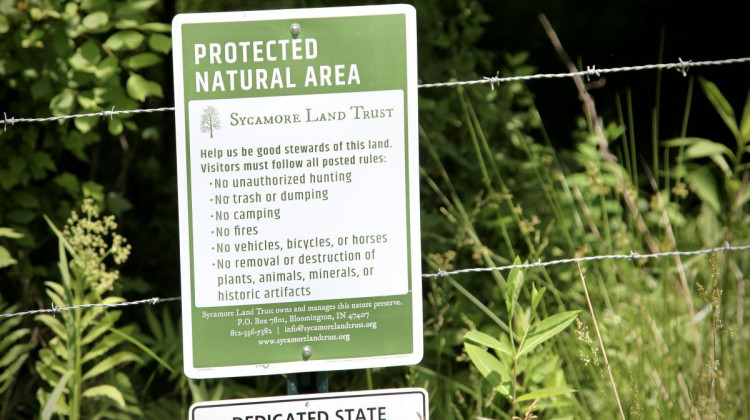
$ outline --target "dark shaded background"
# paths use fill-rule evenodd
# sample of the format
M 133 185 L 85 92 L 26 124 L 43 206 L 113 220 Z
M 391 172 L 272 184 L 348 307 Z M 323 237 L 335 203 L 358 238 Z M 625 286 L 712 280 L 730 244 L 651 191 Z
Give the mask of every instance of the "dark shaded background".
M 635 0 L 618 2 L 538 0 L 534 1 L 485 1 L 482 7 L 495 19 L 487 28 L 481 47 L 501 51 L 530 51 L 530 61 L 543 73 L 565 71 L 536 16 L 545 13 L 572 59 L 580 59 L 583 68 L 594 65 L 597 69 L 678 61 L 678 59 L 697 61 L 744 57 L 750 56 L 750 40 L 742 1 L 719 0 L 709 2 L 703 1 Z M 657 71 L 608 75 L 604 87 L 593 91 L 600 112 L 609 120 L 616 119 L 615 92 L 624 99 L 627 88 L 632 90 L 637 138 L 642 150 L 648 150 L 651 139 L 651 110 L 655 104 Z M 558 144 L 566 144 L 565 135 L 573 126 L 574 116 L 581 108 L 572 82 L 552 80 L 529 83 L 530 88 L 535 94 L 537 105 L 547 127 Z M 662 78 L 660 123 L 662 140 L 678 136 L 681 128 L 688 81 L 675 70 L 665 71 Z M 746 99 L 750 82 L 750 64 L 735 64 L 726 66 L 693 68 L 689 73 L 702 76 L 716 83 L 739 115 Z M 688 135 L 733 142 L 731 135 L 703 96 L 695 94 L 691 114 L 701 116 L 690 120 Z M 660 62 L 660 49 L 663 44 L 663 58 Z

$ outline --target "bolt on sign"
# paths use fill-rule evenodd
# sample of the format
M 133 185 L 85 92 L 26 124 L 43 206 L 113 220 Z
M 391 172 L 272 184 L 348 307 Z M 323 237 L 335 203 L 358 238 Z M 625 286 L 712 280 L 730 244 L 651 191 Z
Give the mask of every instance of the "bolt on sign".
M 189 420 L 214 420 L 218 419 L 233 420 L 399 420 L 428 420 L 428 397 L 425 390 L 416 388 L 336 393 L 311 394 L 305 395 L 197 403 L 190 407 Z
M 242 376 L 417 364 L 422 356 L 421 274 L 420 253 L 415 9 L 407 5 L 178 15 L 173 22 L 175 93 L 185 373 L 194 378 Z

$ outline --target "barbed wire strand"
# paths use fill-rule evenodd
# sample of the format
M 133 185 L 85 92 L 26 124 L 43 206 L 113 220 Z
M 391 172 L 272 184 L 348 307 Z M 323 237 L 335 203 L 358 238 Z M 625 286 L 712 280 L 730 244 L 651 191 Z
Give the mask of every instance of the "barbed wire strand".
M 100 307 L 107 308 L 114 308 L 134 306 L 145 304 L 155 305 L 159 303 L 171 302 L 182 299 L 179 297 L 161 298 L 156 297 L 152 298 L 135 301 L 112 304 L 96 303 L 76 305 L 67 307 L 60 307 L 53 304 L 51 309 L 40 309 L 8 314 L 0 314 L 0 318 L 9 318 L 21 316 L 33 315 L 50 313 L 55 314 L 65 311 L 80 309 Z
M 503 266 L 462 269 L 447 271 L 441 270 L 433 274 L 423 274 L 421 278 L 439 278 L 470 273 L 480 273 L 500 271 L 507 271 L 515 268 L 524 269 L 541 268 L 560 264 L 577 263 L 593 261 L 623 259 L 631 260 L 648 259 L 675 256 L 691 256 L 721 252 L 726 252 L 750 250 L 750 245 L 734 246 L 725 241 L 724 246 L 690 251 L 671 251 L 655 253 L 642 254 L 632 251 L 628 254 L 622 254 L 604 255 L 570 258 L 543 262 L 539 261 L 531 263 L 517 264 Z M 52 309 L 40 309 L 8 314 L 0 314 L 0 318 L 7 318 L 48 313 L 56 314 L 62 311 L 99 307 L 110 308 L 126 307 L 147 304 L 155 305 L 161 303 L 181 300 L 181 297 L 160 298 L 155 297 L 149 299 L 113 304 L 98 303 L 77 305 L 68 307 L 58 307 L 53 304 Z
M 599 77 L 604 74 L 661 69 L 675 69 L 685 76 L 691 67 L 717 66 L 750 62 L 750 57 L 705 61 L 683 61 L 680 57 L 676 63 L 653 64 L 636 66 L 609 68 L 605 69 L 598 69 L 594 66 L 589 66 L 586 70 L 570 73 L 532 74 L 534 75 L 499 77 L 498 75 L 475 80 L 447 82 L 417 85 L 419 89 L 426 88 L 452 87 L 488 84 L 493 89 L 502 83 L 518 81 L 528 81 L 542 79 L 557 79 L 579 77 Z M 36 118 L 21 118 L 9 117 L 3 111 L 3 118 L 0 122 L 3 126 L 3 131 L 6 131 L 8 125 L 13 126 L 17 123 L 39 123 L 59 121 L 77 118 L 94 117 L 111 118 L 117 115 L 122 115 L 174 111 L 175 107 L 166 107 L 146 109 L 116 110 L 113 106 L 110 110 L 103 110 L 99 112 Z
M 620 67 L 604 69 L 598 69 L 594 66 L 587 67 L 587 69 L 582 71 L 565 73 L 542 74 L 538 74 L 522 76 L 498 77 L 499 76 L 487 77 L 479 80 L 447 82 L 419 85 L 419 88 L 452 87 L 473 85 L 480 84 L 489 84 L 493 87 L 502 83 L 517 81 L 526 81 L 542 79 L 555 79 L 579 77 L 599 77 L 604 74 L 650 70 L 661 69 L 674 69 L 680 72 L 683 76 L 687 76 L 687 71 L 692 67 L 718 66 L 750 62 L 750 56 L 741 58 L 707 61 L 683 61 L 680 57 L 677 63 L 654 64 L 625 67 Z
M 539 268 L 562 264 L 604 260 L 619 259 L 635 260 L 642 259 L 649 259 L 673 256 L 692 256 L 722 251 L 741 251 L 750 249 L 750 245 L 736 246 L 732 246 L 726 241 L 723 246 L 719 247 L 690 251 L 672 251 L 642 254 L 633 251 L 629 254 L 623 254 L 603 255 L 563 259 L 544 262 L 540 261 L 529 263 L 511 265 L 494 267 L 487 267 L 463 269 L 448 271 L 441 270 L 433 274 L 425 274 L 421 276 L 424 278 L 438 278 L 468 273 L 479 273 L 486 272 L 505 271 L 517 268 L 523 269 L 532 268 Z

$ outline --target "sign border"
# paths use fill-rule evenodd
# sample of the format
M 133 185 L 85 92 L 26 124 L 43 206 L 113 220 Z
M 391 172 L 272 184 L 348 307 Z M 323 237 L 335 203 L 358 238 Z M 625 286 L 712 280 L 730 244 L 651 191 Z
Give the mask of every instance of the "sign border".
M 294 395 L 270 397 L 264 397 L 248 399 L 237 399 L 220 401 L 202 402 L 191 405 L 189 412 L 189 420 L 195 420 L 195 411 L 202 408 L 207 408 L 233 406 L 289 402 L 311 400 L 341 399 L 350 398 L 372 397 L 396 395 L 418 394 L 422 396 L 422 407 L 424 416 L 423 420 L 429 420 L 429 397 L 426 390 L 421 388 L 398 388 L 396 389 L 385 389 L 362 391 L 336 392 L 326 393 Z
M 410 288 L 407 293 L 411 294 L 413 331 L 412 336 L 412 352 L 406 354 L 322 360 L 294 361 L 264 365 L 241 365 L 194 368 L 192 315 L 193 305 L 192 277 L 193 273 L 189 235 L 190 227 L 189 214 L 187 152 L 184 147 L 177 147 L 179 229 L 180 233 L 180 254 L 182 259 L 188 258 L 189 262 L 182 262 L 180 267 L 182 295 L 184 372 L 189 377 L 199 379 L 288 373 L 385 367 L 418 364 L 423 355 L 423 330 L 421 270 L 421 239 L 418 178 L 419 164 L 409 159 L 418 155 L 418 126 L 416 12 L 412 5 L 401 4 L 397 5 L 386 5 L 276 10 L 188 14 L 175 15 L 172 24 L 176 140 L 183 141 L 187 137 L 183 65 L 182 24 L 215 23 L 245 21 L 250 22 L 270 20 L 327 18 L 404 14 L 406 27 L 406 116 L 405 120 L 407 140 L 406 159 L 406 202 L 408 262 L 411 277 Z

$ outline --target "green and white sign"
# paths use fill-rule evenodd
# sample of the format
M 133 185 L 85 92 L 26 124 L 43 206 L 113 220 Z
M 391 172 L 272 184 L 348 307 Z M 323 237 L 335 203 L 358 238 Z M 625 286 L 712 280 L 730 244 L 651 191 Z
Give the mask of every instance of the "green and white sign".
M 198 403 L 191 406 L 189 420 L 429 420 L 428 399 L 426 390 L 417 388 L 406 388 L 354 392 L 328 393 L 252 399 L 230 400 Z
M 242 376 L 416 364 L 422 357 L 422 339 L 415 10 L 408 5 L 178 15 L 173 22 L 175 90 L 185 373 L 194 378 Z

